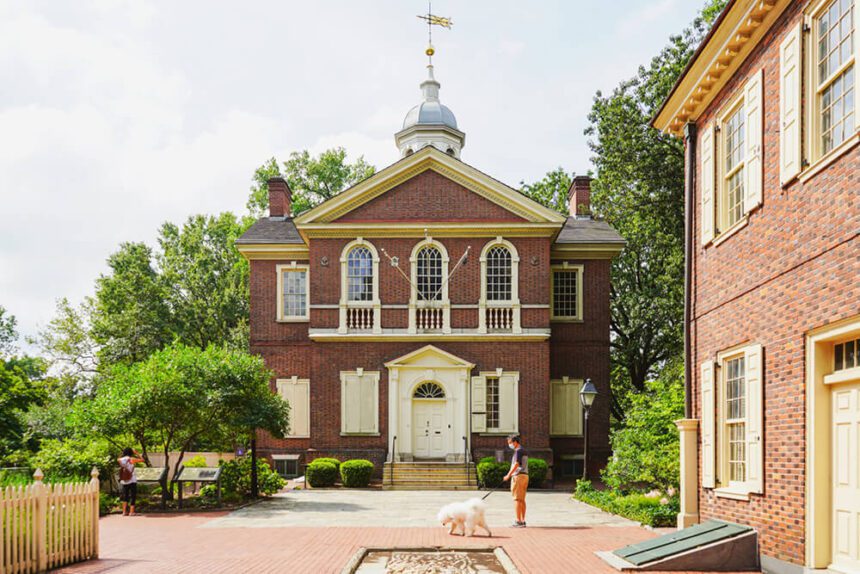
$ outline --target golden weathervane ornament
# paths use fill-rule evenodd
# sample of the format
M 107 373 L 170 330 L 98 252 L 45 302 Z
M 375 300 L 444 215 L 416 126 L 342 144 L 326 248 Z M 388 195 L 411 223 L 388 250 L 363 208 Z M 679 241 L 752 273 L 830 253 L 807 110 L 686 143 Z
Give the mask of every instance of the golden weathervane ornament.
M 450 18 L 438 16 L 431 13 L 431 5 L 428 1 L 428 11 L 426 15 L 417 15 L 418 18 L 426 21 L 428 26 L 428 45 L 425 52 L 431 64 L 432 64 L 432 56 L 436 53 L 432 43 L 432 26 L 435 25 L 441 26 L 449 30 L 453 24 L 453 22 Z

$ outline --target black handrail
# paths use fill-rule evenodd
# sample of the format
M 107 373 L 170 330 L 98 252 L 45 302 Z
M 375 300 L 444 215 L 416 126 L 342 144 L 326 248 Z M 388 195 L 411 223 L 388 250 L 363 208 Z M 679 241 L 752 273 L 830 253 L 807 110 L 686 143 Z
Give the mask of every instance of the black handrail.
M 463 435 L 464 447 L 464 467 L 466 474 L 467 483 L 467 487 L 470 486 L 470 477 L 468 455 L 468 444 L 467 437 Z
M 397 436 L 393 434 L 392 448 L 391 453 L 390 482 L 390 486 L 393 486 L 394 482 L 394 465 L 396 458 L 396 444 Z

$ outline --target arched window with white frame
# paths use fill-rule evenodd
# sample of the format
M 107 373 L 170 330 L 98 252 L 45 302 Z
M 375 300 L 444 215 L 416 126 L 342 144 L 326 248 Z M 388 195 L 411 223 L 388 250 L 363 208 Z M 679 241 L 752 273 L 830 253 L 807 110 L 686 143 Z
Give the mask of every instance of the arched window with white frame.
M 479 331 L 484 332 L 507 332 L 520 333 L 520 307 L 518 289 L 518 277 L 519 257 L 516 248 L 511 242 L 498 237 L 485 245 L 480 258 L 481 268 L 481 297 L 479 305 Z
M 341 288 L 339 332 L 344 333 L 360 331 L 381 332 L 380 318 L 381 308 L 379 297 L 379 258 L 376 248 L 369 242 L 359 237 L 344 247 L 341 258 Z
M 450 304 L 448 292 L 449 257 L 445 246 L 429 237 L 415 245 L 410 258 L 412 284 L 409 309 L 409 332 L 450 332 Z

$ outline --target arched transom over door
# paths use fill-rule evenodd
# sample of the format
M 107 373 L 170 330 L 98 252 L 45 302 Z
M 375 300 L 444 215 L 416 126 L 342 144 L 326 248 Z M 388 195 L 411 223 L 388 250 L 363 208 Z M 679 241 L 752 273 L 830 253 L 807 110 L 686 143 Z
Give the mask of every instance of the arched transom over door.
M 445 394 L 444 389 L 438 384 L 434 382 L 425 382 L 416 387 L 413 398 L 418 399 L 445 399 Z
M 414 455 L 419 458 L 438 458 L 446 456 L 447 433 L 445 392 L 442 386 L 434 382 L 425 382 L 418 385 L 413 392 L 413 433 Z

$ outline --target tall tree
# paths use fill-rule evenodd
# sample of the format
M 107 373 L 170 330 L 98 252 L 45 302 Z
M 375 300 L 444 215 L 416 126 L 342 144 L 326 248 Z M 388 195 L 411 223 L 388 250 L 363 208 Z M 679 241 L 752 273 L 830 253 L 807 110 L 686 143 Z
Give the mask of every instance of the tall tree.
M 16 342 L 18 338 L 18 334 L 16 329 L 17 323 L 16 318 L 12 315 L 2 306 L 0 306 L 0 358 L 6 355 L 10 355 L 14 352 Z
M 574 173 L 568 174 L 561 166 L 554 170 L 549 172 L 540 180 L 531 184 L 520 182 L 522 193 L 545 206 L 565 214 L 568 213 L 567 192 L 571 184 Z
M 292 213 L 301 213 L 336 195 L 345 189 L 375 174 L 375 167 L 368 164 L 361 155 L 352 164 L 346 161 L 347 154 L 344 148 L 338 147 L 324 151 L 317 156 L 311 156 L 309 151 L 293 152 L 281 168 L 275 158 L 271 158 L 255 171 L 254 180 L 247 206 L 250 213 L 256 217 L 263 216 L 268 208 L 268 178 L 280 175 L 285 178 L 292 192 Z

